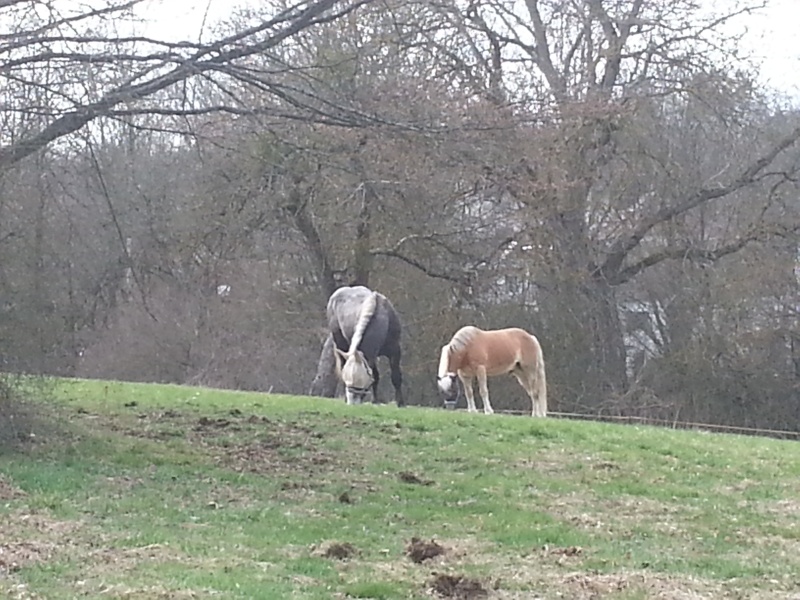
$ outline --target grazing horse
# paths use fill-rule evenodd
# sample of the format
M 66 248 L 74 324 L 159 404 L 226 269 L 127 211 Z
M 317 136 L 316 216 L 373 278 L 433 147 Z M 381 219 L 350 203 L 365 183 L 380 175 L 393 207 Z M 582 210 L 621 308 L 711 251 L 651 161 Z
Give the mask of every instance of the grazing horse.
M 341 287 L 330 296 L 327 307 L 328 326 L 333 338 L 337 372 L 345 386 L 347 404 L 360 404 L 371 388 L 373 395 L 373 401 L 378 402 L 379 373 L 376 365 L 378 356 L 385 356 L 390 360 L 391 380 L 395 390 L 395 401 L 399 407 L 405 404 L 402 392 L 402 376 L 400 367 L 401 353 L 400 343 L 401 327 L 399 317 L 392 304 L 386 297 L 363 286 Z
M 485 414 L 494 413 L 489 400 L 487 377 L 509 373 L 513 374 L 531 398 L 532 404 L 532 416 L 545 417 L 547 412 L 547 399 L 545 369 L 542 350 L 537 338 L 520 328 L 513 328 L 485 331 L 473 326 L 465 326 L 458 330 L 447 345 L 442 347 L 438 372 L 438 387 L 444 396 L 447 403 L 454 403 L 458 394 L 457 376 L 463 384 L 469 412 L 477 412 L 473 392 L 473 379 L 477 378 Z

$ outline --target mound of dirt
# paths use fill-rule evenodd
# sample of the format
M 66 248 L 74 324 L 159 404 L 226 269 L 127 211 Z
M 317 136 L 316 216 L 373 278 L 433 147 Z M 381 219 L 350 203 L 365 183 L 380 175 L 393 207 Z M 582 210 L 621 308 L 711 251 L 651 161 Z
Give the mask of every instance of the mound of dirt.
M 402 471 L 397 475 L 402 482 L 411 484 L 428 486 L 434 483 L 432 480 L 426 480 L 421 478 L 415 474 L 411 472 L 407 471 Z
M 342 543 L 335 542 L 330 544 L 323 552 L 322 555 L 327 558 L 333 558 L 339 560 L 344 560 L 357 555 L 358 553 L 357 549 L 351 544 L 346 542 Z
M 221 418 L 210 418 L 203 416 L 201 416 L 198 421 L 195 430 L 198 431 L 207 428 L 214 427 L 219 428 L 223 428 L 227 427 L 232 424 L 229 420 Z
M 431 589 L 437 594 L 446 598 L 454 598 L 460 600 L 470 600 L 478 598 L 484 598 L 488 596 L 488 592 L 478 580 L 459 575 L 440 574 L 434 573 L 434 576 L 430 583 Z
M 406 548 L 406 555 L 414 562 L 418 564 L 441 555 L 446 552 L 446 548 L 432 540 L 428 542 L 413 536 Z

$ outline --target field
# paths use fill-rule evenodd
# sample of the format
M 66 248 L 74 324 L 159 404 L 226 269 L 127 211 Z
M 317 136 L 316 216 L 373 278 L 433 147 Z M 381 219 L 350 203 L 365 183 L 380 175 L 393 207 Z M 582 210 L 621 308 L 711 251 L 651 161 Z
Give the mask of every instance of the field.
M 798 599 L 800 590 L 800 444 L 791 441 L 633 426 L 381 406 L 348 407 L 335 400 L 239 393 L 185 387 L 78 381 L 58 383 L 52 410 L 59 424 L 56 430 L 38 434 L 25 450 L 0 456 L 0 595 L 10 598 L 305 598 L 677 599 Z

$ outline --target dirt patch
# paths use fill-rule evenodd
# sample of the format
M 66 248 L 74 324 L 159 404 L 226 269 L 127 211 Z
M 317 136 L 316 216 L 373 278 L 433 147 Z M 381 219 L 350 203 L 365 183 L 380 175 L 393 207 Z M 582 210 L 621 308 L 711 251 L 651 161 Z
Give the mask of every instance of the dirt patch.
M 296 474 L 301 473 L 309 474 L 320 473 L 320 467 L 333 463 L 332 458 L 317 442 L 324 436 L 304 426 L 276 421 L 254 415 L 246 416 L 239 411 L 231 411 L 230 418 L 211 419 L 201 416 L 190 437 L 190 441 L 207 448 L 216 454 L 219 461 L 239 472 L 266 473 L 286 472 L 293 474 L 292 481 L 297 481 Z M 242 431 L 242 435 L 231 436 L 230 431 Z
M 800 501 L 793 499 L 786 499 L 784 500 L 757 503 L 759 510 L 772 515 L 784 518 L 793 519 L 800 517 Z M 0 478 L 0 486 L 2 485 L 2 481 Z
M 21 498 L 26 496 L 25 492 L 15 486 L 8 481 L 0 474 L 0 500 L 12 500 Z
M 637 572 L 610 573 L 606 574 L 581 572 L 569 574 L 563 577 L 558 585 L 566 591 L 565 596 L 575 600 L 595 600 L 601 598 L 614 598 L 627 593 L 636 598 L 640 596 L 655 600 L 715 600 L 721 598 L 739 598 L 739 594 L 727 594 L 718 584 L 685 576 L 675 577 Z M 782 596 L 776 594 L 769 597 L 776 600 Z
M 49 561 L 57 552 L 62 552 L 70 543 L 63 540 L 71 540 L 75 534 L 82 526 L 81 522 L 71 521 L 58 521 L 43 514 L 15 512 L 3 516 L 0 520 L 0 575 L 12 573 L 28 565 Z
M 101 426 L 125 436 L 161 441 L 168 439 L 181 438 L 206 454 L 219 465 L 237 472 L 284 477 L 288 480 L 281 491 L 316 489 L 329 478 L 330 473 L 348 471 L 359 455 L 355 453 L 344 455 L 333 454 L 323 447 L 324 433 L 315 430 L 313 424 L 294 423 L 252 414 L 235 409 L 213 415 L 200 415 L 195 412 L 169 409 L 135 413 L 124 419 L 102 415 L 79 415 L 84 419 L 98 420 Z
M 351 543 L 345 542 L 346 543 L 333 542 L 326 546 L 322 552 L 321 556 L 328 558 L 333 558 L 339 560 L 345 560 L 358 555 L 358 551 Z
M 447 598 L 454 598 L 460 600 L 469 600 L 477 598 L 484 598 L 488 596 L 488 592 L 483 586 L 479 580 L 460 575 L 440 574 L 434 573 L 433 579 L 429 583 L 431 589 L 440 596 Z
M 324 450 L 302 444 L 290 438 L 267 435 L 255 442 L 217 446 L 213 443 L 203 442 L 208 446 L 215 446 L 215 451 L 219 451 L 217 457 L 218 461 L 238 472 L 279 474 L 284 473 L 291 476 L 294 488 L 308 488 L 313 486 L 296 482 L 298 475 L 313 475 L 322 472 L 322 467 L 333 463 L 333 458 Z
M 581 547 L 575 546 L 570 546 L 568 547 L 562 547 L 550 548 L 546 547 L 545 550 L 549 553 L 553 555 L 565 556 L 569 557 L 581 555 L 583 551 Z
M 584 550 L 580 547 L 576 546 L 558 547 L 552 547 L 546 546 L 542 548 L 542 553 L 548 556 L 555 557 L 556 564 L 563 565 L 574 565 L 579 563 L 583 560 Z
M 446 548 L 437 543 L 433 540 L 425 541 L 413 536 L 406 548 L 406 555 L 414 562 L 418 564 L 446 553 Z
M 52 535 L 56 539 L 62 539 L 73 534 L 82 528 L 83 524 L 78 521 L 60 521 L 39 513 L 17 513 L 6 515 L 4 519 L 0 521 L 0 540 L 6 541 L 14 539 L 18 540 L 30 538 L 32 534 Z
M 591 595 L 604 596 L 614 592 L 618 592 L 624 590 L 629 587 L 629 577 L 621 576 L 611 574 L 607 575 L 597 575 L 575 574 L 565 578 L 565 583 L 572 588 L 576 588 L 587 591 Z
M 405 483 L 418 485 L 429 486 L 434 484 L 434 481 L 424 479 L 413 473 L 408 471 L 402 471 L 398 474 L 398 478 Z
M 618 465 L 612 462 L 602 461 L 597 463 L 591 464 L 590 468 L 593 470 L 619 470 L 620 468 Z
M 194 431 L 201 431 L 207 428 L 225 428 L 231 426 L 231 421 L 226 419 L 221 418 L 211 419 L 203 416 L 198 419 L 198 421 Z M 177 415 L 169 415 L 170 417 Z
M 11 543 L 0 543 L 0 574 L 5 573 L 13 573 L 17 571 L 21 568 L 32 564 L 46 561 L 52 556 L 53 550 L 53 545 L 35 542 L 13 542 Z

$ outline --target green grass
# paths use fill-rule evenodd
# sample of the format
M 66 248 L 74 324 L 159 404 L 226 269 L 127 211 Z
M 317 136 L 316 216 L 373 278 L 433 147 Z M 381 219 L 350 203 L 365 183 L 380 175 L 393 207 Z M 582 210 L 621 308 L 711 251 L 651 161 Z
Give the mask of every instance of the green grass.
M 60 436 L 38 436 L 28 451 L 0 456 L 0 595 L 23 598 L 429 598 L 433 572 L 470 576 L 497 598 L 794 598 L 800 590 L 800 446 L 796 442 L 635 426 L 376 406 L 349 407 L 338 401 L 181 387 L 64 380 L 55 387 L 54 412 L 60 423 Z M 444 555 L 417 565 L 404 552 L 412 537 L 434 538 L 448 550 Z M 335 542 L 352 544 L 358 554 L 346 559 L 328 557 L 325 549 Z M 403 482 L 401 472 L 415 474 L 423 483 Z

